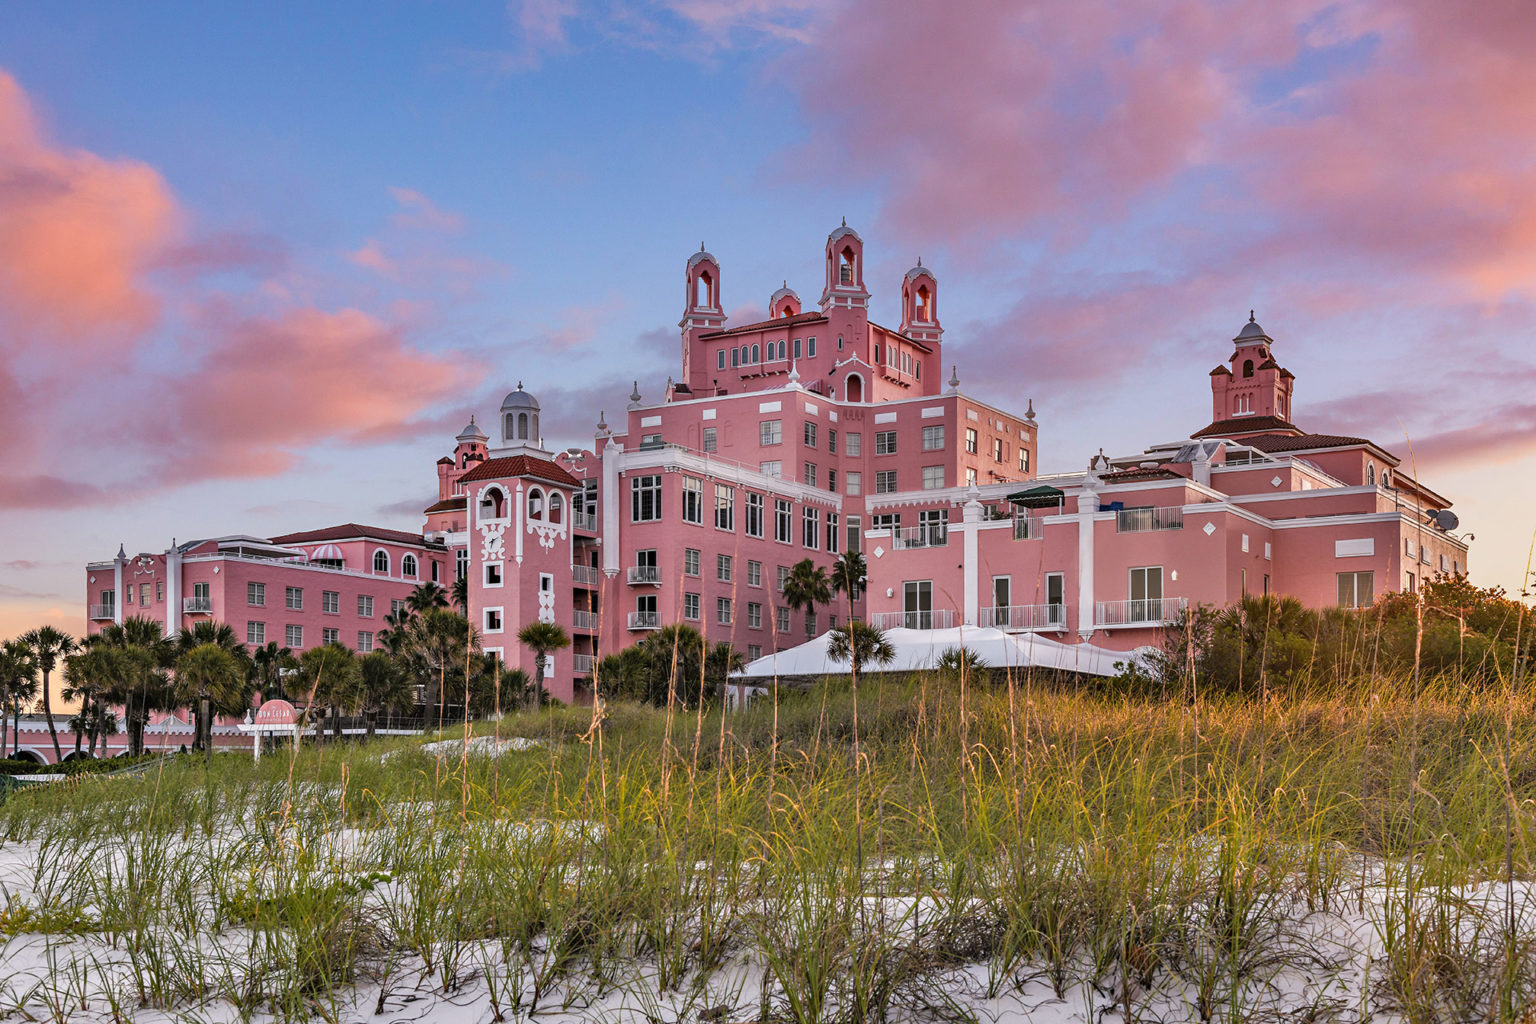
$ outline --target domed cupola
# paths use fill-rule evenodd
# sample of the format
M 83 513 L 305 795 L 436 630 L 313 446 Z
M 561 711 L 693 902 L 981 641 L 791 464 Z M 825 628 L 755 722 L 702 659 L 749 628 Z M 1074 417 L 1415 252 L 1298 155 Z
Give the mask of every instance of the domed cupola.
M 773 293 L 769 301 L 770 319 L 781 319 L 799 314 L 802 309 L 800 297 L 785 281 L 784 285 Z
M 902 285 L 900 334 L 925 342 L 937 342 L 943 337 L 937 310 L 937 280 L 931 270 L 923 265 L 920 257 L 916 265 L 906 273 Z
M 1255 321 L 1255 312 L 1250 310 L 1250 321 L 1243 325 L 1237 336 L 1233 340 L 1238 345 L 1265 345 L 1272 344 L 1272 340 L 1260 325 Z
M 857 231 L 847 225 L 845 218 L 841 225 L 829 234 L 826 245 L 826 283 L 821 302 L 823 313 L 834 306 L 867 308 L 869 293 L 865 290 L 863 240 Z
M 502 422 L 502 442 L 505 447 L 541 447 L 541 437 L 539 427 L 539 404 L 536 398 L 523 389 L 523 384 L 519 382 L 517 389 L 507 394 L 500 407 Z
M 457 436 L 455 440 L 462 444 L 478 444 L 483 445 L 488 443 L 489 439 L 485 433 L 477 424 L 472 415 L 469 423 Z

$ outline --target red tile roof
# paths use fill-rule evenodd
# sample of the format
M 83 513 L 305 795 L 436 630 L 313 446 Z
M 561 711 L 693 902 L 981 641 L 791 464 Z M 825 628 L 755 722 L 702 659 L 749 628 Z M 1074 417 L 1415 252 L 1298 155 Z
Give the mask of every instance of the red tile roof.
M 465 483 L 483 480 L 528 476 L 567 486 L 579 486 L 579 482 L 569 473 L 553 461 L 524 455 L 489 459 L 462 476 L 459 481 Z
M 420 534 L 349 523 L 315 530 L 295 533 L 270 538 L 272 543 L 283 545 L 298 545 L 324 541 L 359 539 L 380 540 L 426 547 L 441 547 L 441 545 L 426 541 Z
M 1187 479 L 1180 474 L 1165 468 L 1146 468 L 1136 467 L 1102 474 L 1100 478 L 1103 482 L 1116 483 L 1145 481 L 1167 479 Z
M 1277 416 L 1256 416 L 1226 419 L 1213 422 L 1190 436 L 1194 438 L 1269 431 L 1290 431 L 1300 434 L 1301 430 L 1293 424 Z
M 1242 439 L 1241 443 L 1268 453 L 1303 451 L 1316 449 L 1362 445 L 1377 447 L 1369 439 L 1342 435 L 1320 434 L 1303 434 L 1296 436 L 1273 434 L 1264 434 Z
M 441 512 L 465 510 L 467 503 L 466 496 L 460 495 L 444 499 L 427 508 L 423 514 L 431 514 Z
M 702 334 L 700 338 L 716 338 L 738 334 L 770 330 L 774 328 L 804 324 L 827 320 L 826 316 L 818 311 L 809 311 L 782 318 L 778 318 Z
M 1209 376 L 1215 376 L 1223 374 L 1229 376 L 1233 376 L 1232 371 L 1227 367 L 1223 365 L 1219 365 L 1210 372 Z

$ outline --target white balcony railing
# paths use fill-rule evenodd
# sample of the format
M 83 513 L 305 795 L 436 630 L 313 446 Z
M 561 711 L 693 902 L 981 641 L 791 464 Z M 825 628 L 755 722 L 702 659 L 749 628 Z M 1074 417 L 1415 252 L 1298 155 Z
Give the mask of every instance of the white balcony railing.
M 631 630 L 660 629 L 660 618 L 658 612 L 637 611 L 628 613 L 628 628 Z
M 578 565 L 572 565 L 572 580 L 577 584 L 598 585 L 601 580 L 601 570 L 594 566 Z
M 109 604 L 93 604 L 88 606 L 88 612 L 90 620 L 115 620 L 115 605 Z
M 629 584 L 661 584 L 660 568 L 656 566 L 633 566 L 628 568 L 627 577 Z
M 588 630 L 597 629 L 597 616 L 595 612 L 584 610 L 575 610 L 573 620 L 573 626 L 577 629 Z
M 1066 607 L 1064 603 L 985 607 L 979 609 L 979 625 L 984 628 L 995 628 L 1008 631 L 1051 630 L 1064 630 L 1066 626 Z
M 892 532 L 893 546 L 895 550 L 947 546 L 948 523 L 935 523 L 897 529 Z
M 1182 597 L 1167 597 L 1150 599 L 1095 602 L 1095 627 L 1145 627 L 1165 625 L 1177 619 L 1187 606 L 1187 599 Z
M 1181 507 L 1154 507 L 1122 509 L 1117 512 L 1117 532 L 1144 532 L 1183 529 L 1183 512 Z
M 954 624 L 954 611 L 949 609 L 901 612 L 876 612 L 871 615 L 871 625 L 879 629 L 901 628 L 926 630 L 952 628 Z
M 582 530 L 592 532 L 596 532 L 598 527 L 598 518 L 596 513 L 590 513 L 578 511 L 573 514 L 573 527 L 578 530 Z
M 1043 536 L 1043 524 L 1041 518 L 1037 516 L 1019 515 L 1014 518 L 1013 531 L 1013 539 L 1018 540 L 1027 540 L 1038 539 Z
M 210 598 L 204 597 L 188 597 L 183 599 L 183 613 L 188 614 L 212 614 L 212 603 Z
M 573 673 L 577 675 L 591 675 L 595 666 L 595 656 L 588 654 L 571 654 Z

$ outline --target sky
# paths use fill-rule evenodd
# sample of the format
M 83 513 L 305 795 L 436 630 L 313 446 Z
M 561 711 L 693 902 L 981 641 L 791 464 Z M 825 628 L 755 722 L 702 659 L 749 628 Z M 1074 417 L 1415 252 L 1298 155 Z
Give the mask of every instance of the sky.
M 825 234 L 844 218 L 865 237 L 873 319 L 894 323 L 901 275 L 919 257 L 938 274 L 947 355 L 969 394 L 1039 415 L 1041 471 L 1077 470 L 1099 449 L 1125 455 L 1201 428 L 1211 419 L 1208 376 L 1253 308 L 1296 380 L 1295 419 L 1306 429 L 1368 436 L 1403 457 L 1411 472 L 1453 499 L 1471 543 L 1473 581 L 1519 591 L 1536 522 L 1536 13 L 1529 0 L 1353 0 L 1001 2 L 997 0 L 515 0 L 507 4 L 368 2 L 113 5 L 7 0 L 0 24 L 0 638 L 46 622 L 84 632 L 84 562 L 232 532 L 267 535 L 349 521 L 412 529 L 435 492 L 435 463 L 473 412 L 487 419 L 519 380 L 540 399 L 551 445 L 589 443 L 601 412 L 621 410 L 634 380 L 649 399 L 679 370 L 683 263 L 703 240 L 722 263 L 722 299 L 736 324 L 761 317 L 781 280 L 816 301 Z

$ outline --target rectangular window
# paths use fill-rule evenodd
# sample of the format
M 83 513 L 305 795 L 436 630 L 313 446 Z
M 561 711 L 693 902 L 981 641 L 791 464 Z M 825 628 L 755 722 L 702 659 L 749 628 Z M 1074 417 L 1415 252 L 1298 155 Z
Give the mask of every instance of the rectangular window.
M 882 513 L 873 515 L 871 528 L 877 530 L 896 530 L 901 528 L 901 513 Z
M 1029 450 L 1021 446 L 1018 451 L 1018 468 L 1021 473 L 1027 473 L 1029 470 Z
M 357 636 L 357 648 L 360 653 L 370 653 L 374 648 L 374 633 L 369 631 L 358 631 Z
M 696 593 L 685 593 L 683 597 L 683 616 L 686 620 L 693 621 L 697 621 L 700 616 L 700 595 Z
M 776 499 L 775 504 L 776 517 L 775 524 L 775 540 L 780 543 L 792 544 L 792 505 L 790 501 Z
M 664 447 L 663 436 L 659 433 L 642 435 L 640 447 L 640 450 L 655 450 Z
M 303 626 L 290 624 L 285 626 L 285 645 L 291 649 L 300 649 L 303 645 Z
M 248 604 L 257 607 L 265 607 L 265 583 L 248 582 L 247 587 Z
M 149 605 L 151 601 L 151 584 L 146 582 L 140 585 L 140 605 Z
M 732 602 L 730 598 L 720 596 L 717 600 L 717 622 L 721 625 L 730 625 L 732 621 Z
M 894 493 L 897 489 L 897 470 L 883 470 L 876 472 L 876 493 Z
M 993 439 L 993 458 L 995 462 L 1000 463 L 1004 462 L 1004 442 L 1000 439 Z
M 1338 602 L 1340 606 L 1347 608 L 1367 608 L 1373 603 L 1374 597 L 1373 585 L 1374 575 L 1370 570 L 1362 572 L 1337 573 Z
M 734 486 L 716 483 L 715 488 L 715 528 L 729 531 L 734 530 Z
M 749 586 L 756 587 L 762 587 L 762 563 L 759 561 L 749 560 L 747 564 L 747 582 Z
M 328 628 L 322 628 L 322 644 L 327 645 L 340 643 L 339 636 L 339 629 L 326 627 Z
M 438 583 L 441 579 L 441 564 L 436 560 L 432 560 L 430 564 L 431 566 L 431 582 Z
M 796 359 L 801 358 L 802 354 L 802 339 L 796 338 L 793 342 L 793 354 Z
M 704 427 L 702 433 L 703 447 L 703 451 L 707 453 L 712 453 L 717 451 L 717 428 L 713 427 Z
M 266 643 L 264 622 L 248 621 L 247 626 L 247 643 L 253 645 L 260 646 Z
M 124 586 L 124 605 L 132 605 L 134 602 L 134 591 L 132 585 L 131 584 Z
M 468 548 L 460 548 L 455 550 L 455 569 L 456 579 L 462 579 L 467 578 L 469 562 Z
M 782 420 L 766 420 L 760 422 L 760 445 L 765 446 L 777 445 L 782 443 Z
M 327 591 L 322 591 L 322 611 L 326 614 L 339 614 L 340 597 L 339 592 Z
M 828 452 L 836 455 L 838 448 L 837 440 L 838 436 L 836 430 L 828 429 Z
M 761 461 L 759 469 L 761 474 L 779 479 L 782 475 L 782 462 L 779 460 Z
M 804 443 L 806 447 L 816 448 L 818 440 L 818 425 L 814 422 L 808 421 L 803 424 Z
M 762 657 L 762 645 L 749 644 L 747 647 L 747 658 L 748 662 L 757 660 Z
M 1045 592 L 1047 621 L 1051 625 L 1064 628 L 1065 624 L 1065 600 L 1064 573 L 1047 573 L 1045 577 Z
M 155 585 L 155 600 L 158 602 L 163 601 L 164 597 L 164 581 L 157 581 Z
M 816 612 L 814 610 L 806 612 L 805 623 L 806 637 L 813 637 L 817 635 L 817 623 L 818 617 Z
M 391 614 L 395 614 L 397 615 L 405 609 L 406 603 L 404 599 L 391 599 Z
M 657 474 L 632 477 L 632 522 L 645 522 L 660 521 L 662 512 L 661 476 Z
M 813 487 L 817 486 L 818 470 L 816 464 L 808 462 L 804 464 L 804 482 L 809 486 Z
M 859 516 L 849 515 L 846 520 L 845 525 L 846 537 L 845 550 L 858 552 L 862 552 L 862 539 L 861 520 Z
M 875 436 L 875 455 L 895 454 L 897 450 L 897 434 L 895 430 L 877 432 Z
M 816 339 L 814 336 L 807 339 L 807 357 L 815 357 L 817 353 Z
M 717 554 L 717 579 L 722 582 L 728 582 L 732 580 L 733 564 L 732 556 L 723 554 Z
M 703 524 L 703 481 L 697 478 L 684 476 L 682 482 L 682 518 L 685 523 Z
M 700 575 L 700 569 L 701 553 L 699 549 L 685 548 L 684 557 L 684 569 L 685 575 L 696 577 Z
M 1129 622 L 1153 622 L 1163 620 L 1163 571 L 1161 566 L 1131 568 L 1129 576 L 1129 595 L 1130 599 Z
M 926 466 L 922 468 L 922 488 L 927 489 L 940 489 L 944 487 L 944 466 Z
M 903 585 L 903 626 L 909 629 L 933 629 L 932 612 L 932 581 L 923 581 L 906 581 Z
M 820 514 L 818 509 L 806 506 L 803 510 L 803 535 L 802 539 L 804 547 L 813 550 L 818 549 L 819 545 Z
M 364 595 L 359 595 L 357 601 L 357 613 L 359 617 L 372 618 L 374 613 L 374 600 L 372 596 Z
M 827 489 L 835 494 L 837 490 L 837 473 L 836 469 L 829 469 L 827 476 Z
M 502 631 L 502 613 L 500 609 L 486 609 L 484 612 L 484 631 L 489 633 Z
M 845 477 L 845 493 L 849 495 L 860 495 L 862 492 L 862 474 L 859 472 L 848 472 Z
M 922 448 L 926 451 L 944 450 L 945 444 L 945 426 L 923 426 L 922 437 Z
M 776 582 L 777 590 L 782 593 L 785 589 L 790 572 L 790 568 L 786 566 L 781 565 L 777 567 L 777 575 Z
M 977 470 L 973 467 L 967 467 L 965 471 L 966 477 L 966 485 L 971 486 L 976 485 L 978 481 L 977 476 Z
M 503 563 L 499 561 L 483 562 L 484 584 L 489 587 L 500 587 L 503 582 Z
M 740 357 L 739 350 L 733 346 L 730 351 L 731 365 L 734 368 L 739 367 Z
M 722 370 L 726 368 L 726 350 L 722 348 L 717 353 L 717 368 Z
M 765 499 L 763 495 L 754 493 L 748 493 L 746 498 L 745 515 L 745 533 L 747 537 L 761 538 L 764 534 L 765 506 Z
M 207 582 L 199 582 L 193 584 L 193 597 L 195 602 L 202 607 L 209 607 L 211 602 L 210 593 L 210 584 Z
M 780 606 L 775 609 L 776 613 L 775 620 L 776 632 L 783 634 L 787 634 L 790 629 L 790 608 Z
M 285 587 L 285 606 L 287 610 L 302 610 L 303 606 L 303 592 L 301 588 L 291 587 Z
M 837 553 L 838 538 L 839 520 L 838 514 L 829 510 L 826 519 L 826 543 L 825 548 L 828 552 Z
M 845 448 L 847 456 L 861 456 L 862 438 L 861 433 L 854 432 L 845 435 Z

